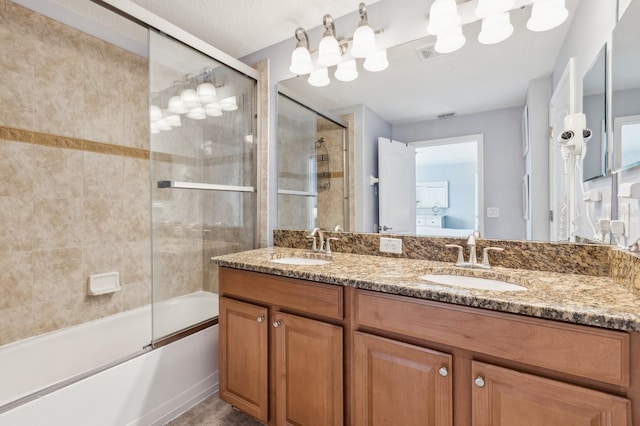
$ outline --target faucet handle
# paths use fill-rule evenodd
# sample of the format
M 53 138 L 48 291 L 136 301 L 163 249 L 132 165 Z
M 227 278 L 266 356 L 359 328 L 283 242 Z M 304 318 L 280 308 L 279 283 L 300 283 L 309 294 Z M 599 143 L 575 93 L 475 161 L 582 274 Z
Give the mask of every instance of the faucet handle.
M 455 244 L 446 244 L 445 247 L 448 248 L 457 248 L 458 250 L 458 256 L 457 260 L 455 264 L 456 266 L 460 266 L 464 264 L 464 262 L 463 247 L 459 245 Z
M 490 268 L 489 258 L 488 253 L 490 250 L 497 251 L 504 251 L 504 248 L 494 247 L 487 247 L 483 249 L 483 254 L 482 265 L 487 268 Z
M 317 240 L 315 236 L 313 235 L 307 235 L 306 238 L 310 240 L 312 240 L 312 251 L 316 252 L 318 250 L 317 247 Z
M 332 251 L 331 250 L 330 241 L 336 241 L 340 239 L 336 237 L 329 237 L 325 239 L 325 245 L 326 251 L 325 251 L 327 255 L 331 255 Z

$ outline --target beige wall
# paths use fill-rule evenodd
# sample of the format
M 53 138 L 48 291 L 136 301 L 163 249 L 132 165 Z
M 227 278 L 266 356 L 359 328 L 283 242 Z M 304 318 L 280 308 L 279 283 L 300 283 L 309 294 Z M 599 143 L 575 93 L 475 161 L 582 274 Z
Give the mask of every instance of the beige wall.
M 0 0 L 0 178 L 0 312 L 0 344 L 95 319 L 139 306 L 150 302 L 150 246 L 148 148 L 147 61 L 142 58 L 37 14 L 7 0 Z M 122 290 L 111 295 L 87 296 L 86 280 L 91 273 L 120 272 Z

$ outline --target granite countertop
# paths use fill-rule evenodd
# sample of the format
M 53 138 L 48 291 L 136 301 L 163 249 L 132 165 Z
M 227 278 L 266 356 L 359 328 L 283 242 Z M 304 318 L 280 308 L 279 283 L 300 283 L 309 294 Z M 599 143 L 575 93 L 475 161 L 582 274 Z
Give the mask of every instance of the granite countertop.
M 270 247 L 216 257 L 211 260 L 221 266 L 356 288 L 512 313 L 566 322 L 619 330 L 640 331 L 640 297 L 605 277 L 545 272 L 497 267 L 490 270 L 456 268 L 450 263 L 424 260 L 338 253 L 334 252 L 330 263 L 325 265 L 309 266 L 288 265 L 271 262 L 271 258 L 297 255 L 308 256 L 311 251 L 277 247 Z M 462 288 L 432 283 L 418 278 L 426 274 L 453 274 L 503 280 L 526 287 L 528 291 L 493 291 Z

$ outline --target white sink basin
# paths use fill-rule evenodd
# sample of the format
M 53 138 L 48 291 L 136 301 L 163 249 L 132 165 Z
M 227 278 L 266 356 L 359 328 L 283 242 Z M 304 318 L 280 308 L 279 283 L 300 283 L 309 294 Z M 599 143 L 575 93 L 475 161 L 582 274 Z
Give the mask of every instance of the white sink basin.
M 271 259 L 271 262 L 276 263 L 290 265 L 299 265 L 310 266 L 325 265 L 331 262 L 323 259 L 312 258 L 298 257 L 285 257 L 281 258 Z
M 459 287 L 474 289 L 498 291 L 526 291 L 527 288 L 519 285 L 499 280 L 490 279 L 475 277 L 452 275 L 445 275 L 429 274 L 418 277 L 421 279 L 440 284 Z

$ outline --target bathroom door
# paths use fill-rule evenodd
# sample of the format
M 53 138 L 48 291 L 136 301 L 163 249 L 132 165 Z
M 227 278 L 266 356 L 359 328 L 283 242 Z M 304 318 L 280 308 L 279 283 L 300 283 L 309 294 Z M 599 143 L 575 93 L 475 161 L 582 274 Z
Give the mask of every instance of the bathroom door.
M 414 146 L 384 138 L 378 138 L 379 213 L 380 233 L 407 234 L 416 234 L 416 181 L 415 160 L 416 150 Z

